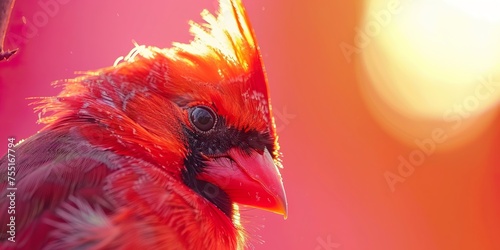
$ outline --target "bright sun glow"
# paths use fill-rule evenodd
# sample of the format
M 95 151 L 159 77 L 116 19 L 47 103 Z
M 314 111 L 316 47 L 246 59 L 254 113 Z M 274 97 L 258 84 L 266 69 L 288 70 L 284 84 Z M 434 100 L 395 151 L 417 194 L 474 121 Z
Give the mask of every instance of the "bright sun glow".
M 486 20 L 492 22 L 500 22 L 500 2 L 497 0 L 446 0 L 444 1 L 450 5 L 455 6 L 463 11 L 476 18 Z
M 484 86 L 488 78 L 492 85 L 500 81 L 500 12 L 500 2 L 496 0 L 477 0 L 463 1 L 441 0 L 415 0 L 411 1 L 389 0 L 369 0 L 365 18 L 358 30 L 358 40 L 365 42 L 357 47 L 361 49 L 364 67 L 370 78 L 371 85 L 368 90 L 372 100 L 377 99 L 381 102 L 378 112 L 388 109 L 415 120 L 442 120 L 446 113 L 454 112 L 457 105 L 464 106 L 467 118 L 482 114 L 496 104 L 500 96 L 500 86 Z

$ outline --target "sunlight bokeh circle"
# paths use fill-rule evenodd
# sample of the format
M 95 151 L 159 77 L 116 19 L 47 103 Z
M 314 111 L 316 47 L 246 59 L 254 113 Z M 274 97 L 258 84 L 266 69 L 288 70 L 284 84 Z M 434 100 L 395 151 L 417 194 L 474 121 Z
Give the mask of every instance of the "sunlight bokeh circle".
M 358 30 L 368 42 L 361 50 L 361 61 L 363 72 L 368 78 L 362 81 L 362 88 L 369 101 L 370 108 L 379 119 L 386 119 L 390 116 L 399 118 L 390 122 L 399 129 L 418 136 L 421 131 L 417 131 L 416 124 L 429 129 L 437 125 L 458 128 L 452 131 L 457 134 L 473 128 L 485 127 L 486 113 L 492 111 L 500 99 L 500 17 L 500 3 L 485 0 L 477 1 L 426 0 L 418 1 L 402 1 L 372 0 L 367 2 L 365 17 Z M 379 26 L 378 32 L 368 32 L 377 22 Z

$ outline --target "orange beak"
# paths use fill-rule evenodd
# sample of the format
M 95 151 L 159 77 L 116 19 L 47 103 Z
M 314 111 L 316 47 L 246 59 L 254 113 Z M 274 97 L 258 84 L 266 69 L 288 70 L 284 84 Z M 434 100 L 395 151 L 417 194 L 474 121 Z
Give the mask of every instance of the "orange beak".
M 199 175 L 198 178 L 209 182 L 217 186 L 229 195 L 232 201 L 241 204 L 277 213 L 287 217 L 287 202 L 282 180 L 280 173 L 272 157 L 266 148 L 262 154 L 252 150 L 249 154 L 238 149 L 234 148 L 229 150 L 227 157 L 223 157 L 215 158 L 208 162 L 204 172 Z

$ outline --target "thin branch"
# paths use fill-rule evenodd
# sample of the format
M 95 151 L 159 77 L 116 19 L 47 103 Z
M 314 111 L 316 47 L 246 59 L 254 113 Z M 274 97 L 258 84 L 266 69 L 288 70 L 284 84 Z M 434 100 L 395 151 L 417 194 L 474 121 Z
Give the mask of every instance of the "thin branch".
M 12 10 L 14 5 L 15 0 L 0 0 L 0 61 L 7 60 L 15 53 L 16 53 L 17 49 L 6 51 L 4 49 L 4 42 Z

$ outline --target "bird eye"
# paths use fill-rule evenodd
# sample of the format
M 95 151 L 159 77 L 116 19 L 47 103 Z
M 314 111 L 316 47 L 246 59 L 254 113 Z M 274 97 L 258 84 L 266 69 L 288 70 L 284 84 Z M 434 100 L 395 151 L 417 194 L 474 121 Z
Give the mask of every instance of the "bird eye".
M 216 120 L 216 116 L 214 112 L 209 108 L 204 106 L 199 106 L 192 108 L 190 111 L 190 116 L 189 114 L 190 121 L 195 127 L 201 131 L 206 132 L 210 130 L 215 126 Z

